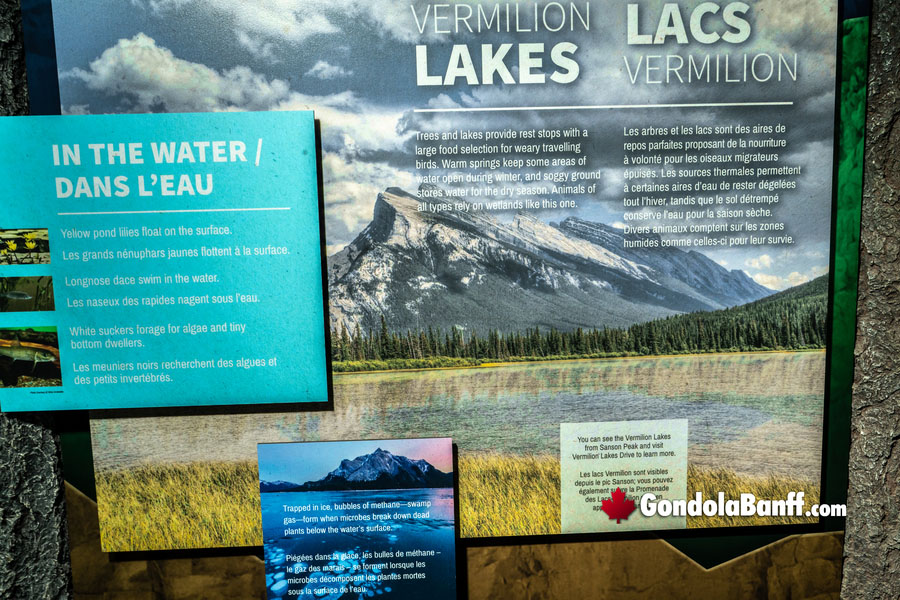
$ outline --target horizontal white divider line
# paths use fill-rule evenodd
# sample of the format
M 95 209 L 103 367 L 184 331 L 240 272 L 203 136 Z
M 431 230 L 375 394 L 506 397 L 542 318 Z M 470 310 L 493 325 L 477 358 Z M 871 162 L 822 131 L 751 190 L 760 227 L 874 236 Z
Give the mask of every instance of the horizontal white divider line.
M 775 106 L 792 106 L 794 101 L 766 101 L 764 102 L 730 102 L 708 103 L 685 103 L 651 104 L 596 105 L 578 106 L 542 106 L 520 107 L 470 107 L 448 108 L 414 109 L 415 113 L 464 112 L 489 112 L 512 111 L 578 110 L 627 109 L 658 108 L 698 108 L 721 107 L 752 107 Z
M 238 212 L 261 211 L 284 211 L 291 210 L 291 207 L 263 207 L 259 208 L 225 208 L 203 209 L 152 210 L 138 211 L 107 211 L 85 212 L 60 212 L 56 214 L 60 216 L 97 215 L 115 215 L 138 214 L 158 214 L 181 213 L 198 213 L 221 212 Z

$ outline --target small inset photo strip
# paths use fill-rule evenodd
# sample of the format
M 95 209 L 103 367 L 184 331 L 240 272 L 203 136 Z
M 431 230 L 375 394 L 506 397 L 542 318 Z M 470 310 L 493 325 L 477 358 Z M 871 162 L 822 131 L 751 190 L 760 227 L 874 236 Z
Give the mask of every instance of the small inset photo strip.
M 34 276 L 32 277 L 0 277 L 0 313 L 18 312 L 55 311 L 52 276 Z
M 51 262 L 48 235 L 48 229 L 33 229 L 21 228 L 19 229 L 0 229 L 0 266 L 13 265 L 49 264 Z
M 0 329 L 0 388 L 49 387 L 62 387 L 57 331 L 56 327 L 48 326 L 46 327 L 17 327 Z

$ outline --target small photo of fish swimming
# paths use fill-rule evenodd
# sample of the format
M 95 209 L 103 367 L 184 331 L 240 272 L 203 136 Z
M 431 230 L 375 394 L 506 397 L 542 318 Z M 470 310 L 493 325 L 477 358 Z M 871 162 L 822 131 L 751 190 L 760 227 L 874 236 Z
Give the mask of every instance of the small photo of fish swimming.
M 55 311 L 53 287 L 53 281 L 51 276 L 34 276 L 32 277 L 6 277 L 0 278 L 0 313 L 47 311 Z
M 46 326 L 44 327 L 10 327 L 0 329 L 0 388 L 49 387 L 62 387 L 57 331 L 56 327 Z
M 0 266 L 10 265 L 25 265 L 50 264 L 51 260 L 47 228 L 20 228 L 18 229 L 0 229 Z

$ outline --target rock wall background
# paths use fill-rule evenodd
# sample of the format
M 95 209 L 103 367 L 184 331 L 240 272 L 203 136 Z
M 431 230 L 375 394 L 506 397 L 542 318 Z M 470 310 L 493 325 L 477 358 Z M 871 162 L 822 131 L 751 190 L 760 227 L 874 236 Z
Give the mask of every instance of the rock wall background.
M 897 82 L 900 75 L 900 3 L 890 0 L 873 0 L 871 27 L 862 219 L 855 377 L 851 420 L 850 483 L 848 495 L 843 595 L 847 599 L 877 600 L 900 598 L 900 330 L 897 325 L 900 320 L 900 89 Z
M 63 485 L 61 473 L 59 437 L 53 432 L 52 417 L 12 416 L 0 413 L 0 599 L 70 599 L 70 579 Z M 0 0 L 0 116 L 28 114 L 28 98 L 19 0 Z M 0 202 L 0 221 L 4 217 Z
M 59 600 L 71 598 L 71 590 L 68 540 L 58 437 L 54 434 L 48 417 L 11 416 L 0 413 L 0 599 L 21 600 Z M 0 46 L 0 63 L 4 54 Z

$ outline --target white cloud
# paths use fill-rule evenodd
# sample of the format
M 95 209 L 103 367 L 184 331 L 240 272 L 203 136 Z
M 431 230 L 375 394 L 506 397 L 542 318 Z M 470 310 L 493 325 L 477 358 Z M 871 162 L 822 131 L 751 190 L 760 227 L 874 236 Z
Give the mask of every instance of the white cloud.
M 75 104 L 71 105 L 61 106 L 61 114 L 66 115 L 83 115 L 90 114 L 89 106 L 84 104 Z
M 398 130 L 398 124 L 402 116 L 402 112 L 372 105 L 360 100 L 351 92 L 342 93 L 326 96 L 311 96 L 294 92 L 271 109 L 276 110 L 295 110 L 312 109 L 322 124 L 323 145 L 326 150 L 338 151 L 345 156 L 361 156 L 374 151 L 384 151 L 399 150 L 411 133 L 401 134 Z
M 383 163 L 367 163 L 345 158 L 336 154 L 328 154 L 323 159 L 323 181 L 326 193 L 326 215 L 336 234 L 345 235 L 357 232 L 372 219 L 374 205 L 377 195 L 388 187 L 395 186 L 414 192 L 417 186 L 412 174 L 392 167 Z
M 243 66 L 221 71 L 178 58 L 168 49 L 158 46 L 152 38 L 141 33 L 130 39 L 120 40 L 90 64 L 87 70 L 75 69 L 65 76 L 79 78 L 91 89 L 113 96 L 129 98 L 130 104 L 122 109 L 132 112 L 150 112 L 154 110 L 173 112 L 202 112 L 252 110 L 314 110 L 322 126 L 323 145 L 326 151 L 323 163 L 326 194 L 326 212 L 329 240 L 335 246 L 348 241 L 371 220 L 373 206 L 378 193 L 394 185 L 414 192 L 416 185 L 412 175 L 382 162 L 361 160 L 377 152 L 399 151 L 410 134 L 401 134 L 397 128 L 403 113 L 365 102 L 349 91 L 323 96 L 301 94 L 291 90 L 286 81 L 269 79 Z M 88 106 L 75 105 L 67 107 L 69 111 L 87 112 Z
M 752 279 L 761 285 L 774 290 L 782 290 L 805 283 L 828 272 L 827 267 L 819 266 L 814 266 L 805 273 L 794 271 L 783 277 L 775 274 L 762 273 L 758 273 L 752 276 Z
M 274 45 L 270 42 L 264 42 L 250 35 L 243 31 L 238 31 L 236 34 L 239 45 L 246 49 L 249 53 L 258 59 L 265 60 L 272 64 L 276 64 L 282 61 L 275 55 Z
M 727 260 L 723 259 L 720 259 L 716 261 L 719 265 L 723 267 L 727 267 L 728 265 L 728 264 Z
M 612 227 L 618 229 L 624 230 L 626 226 L 626 224 L 620 221 L 616 221 L 611 224 Z
M 784 288 L 784 281 L 780 276 L 761 273 L 752 276 L 752 279 L 757 283 L 772 290 L 780 290 Z
M 305 73 L 305 76 L 313 77 L 324 80 L 328 80 L 343 77 L 347 77 L 353 75 L 353 70 L 348 70 L 338 65 L 333 65 L 324 60 L 320 60 L 315 63 L 315 65 Z
M 771 256 L 764 254 L 760 256 L 755 258 L 748 258 L 745 262 L 745 266 L 747 266 L 757 270 L 770 268 L 773 263 Z
M 157 45 L 154 39 L 140 32 L 130 39 L 121 39 L 90 63 L 87 70 L 76 68 L 63 75 L 82 80 L 89 89 L 132 100 L 132 104 L 122 109 L 133 112 L 152 112 L 160 107 L 169 112 L 211 112 L 238 108 L 246 110 L 265 110 L 290 95 L 287 82 L 276 79 L 269 80 L 245 67 L 239 66 L 220 72 L 203 65 L 179 59 L 168 49 Z
M 796 271 L 790 273 L 787 277 L 787 279 L 791 286 L 795 286 L 810 281 L 810 276 L 802 274 Z
M 410 41 L 419 37 L 418 31 L 408 3 L 390 2 L 381 2 L 370 0 L 147 0 L 152 10 L 164 17 L 169 13 L 189 5 L 203 6 L 217 13 L 233 23 L 234 30 L 299 44 L 312 36 L 334 34 L 341 31 L 342 21 L 353 21 L 365 25 L 367 20 L 379 32 L 399 40 Z
M 460 104 L 455 101 L 448 95 L 444 93 L 441 93 L 437 96 L 429 99 L 428 104 L 429 108 L 441 109 L 456 108 L 460 107 Z
M 300 42 L 313 35 L 338 33 L 339 29 L 321 14 L 323 7 L 330 3 L 321 0 L 148 0 L 152 10 L 163 17 L 172 16 L 167 14 L 191 5 L 197 5 L 207 7 L 232 21 L 236 30 L 296 42 Z
M 820 3 L 812 2 L 805 0 L 758 0 L 753 9 L 756 18 L 757 26 L 760 30 L 775 32 L 785 38 L 791 39 L 811 31 L 826 31 L 833 28 L 837 20 L 837 6 L 833 5 L 825 7 Z
M 398 124 L 403 114 L 399 110 L 383 109 L 363 101 L 349 91 L 321 96 L 302 94 L 292 91 L 286 81 L 275 78 L 270 79 L 244 66 L 218 71 L 204 65 L 179 58 L 145 34 L 139 33 L 130 39 L 122 39 L 106 50 L 85 69 L 75 68 L 63 76 L 80 79 L 89 88 L 113 97 L 128 98 L 131 104 L 119 108 L 124 112 L 207 112 L 245 110 L 314 110 L 322 123 L 325 147 L 351 155 L 399 149 L 410 134 L 398 133 Z

